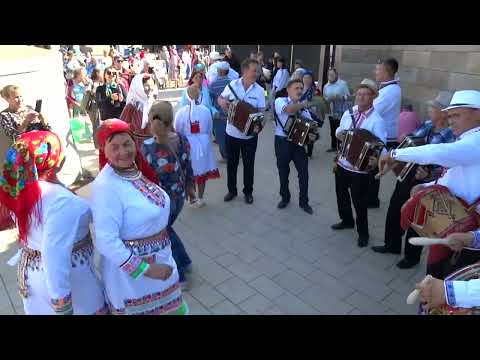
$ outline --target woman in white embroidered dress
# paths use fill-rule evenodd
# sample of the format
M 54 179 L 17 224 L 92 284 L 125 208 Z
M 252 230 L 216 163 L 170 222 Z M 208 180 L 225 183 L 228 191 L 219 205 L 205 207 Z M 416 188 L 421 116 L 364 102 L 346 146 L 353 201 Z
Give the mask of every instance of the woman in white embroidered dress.
M 90 198 L 95 232 L 95 245 L 101 255 L 101 272 L 107 298 L 112 314 L 134 315 L 139 314 L 188 314 L 188 307 L 183 301 L 176 264 L 173 258 L 167 229 L 170 210 L 170 198 L 156 183 L 156 176 L 136 147 L 128 124 L 118 119 L 112 119 L 104 122 L 97 133 L 100 153 L 100 172 L 93 184 Z
M 194 177 L 197 188 L 198 199 L 190 202 L 198 207 L 204 206 L 203 197 L 207 180 L 211 179 L 215 179 L 220 177 L 212 144 L 212 117 L 208 108 L 201 104 L 197 104 L 200 94 L 199 88 L 195 86 L 190 86 L 187 90 L 187 98 L 190 103 L 180 108 L 175 117 L 175 122 L 174 127 L 177 132 L 187 137 L 191 148 L 191 159 Z
M 156 88 L 153 77 L 149 74 L 137 74 L 132 80 L 126 101 L 125 107 L 120 115 L 120 119 L 128 123 L 133 134 L 137 147 L 140 147 L 144 141 L 152 136 L 148 124 L 148 114 L 151 106 L 155 100 L 154 95 Z
M 76 196 L 57 180 L 57 174 L 64 162 L 61 143 L 57 135 L 48 131 L 34 131 L 21 134 L 9 150 L 0 180 L 0 203 L 10 210 L 18 225 L 20 251 L 10 262 L 11 266 L 18 259 L 18 280 L 20 293 L 23 299 L 24 311 L 28 315 L 72 314 L 76 315 L 105 314 L 107 310 L 102 287 L 93 270 L 93 246 L 89 231 L 91 216 L 90 210 L 86 201 Z

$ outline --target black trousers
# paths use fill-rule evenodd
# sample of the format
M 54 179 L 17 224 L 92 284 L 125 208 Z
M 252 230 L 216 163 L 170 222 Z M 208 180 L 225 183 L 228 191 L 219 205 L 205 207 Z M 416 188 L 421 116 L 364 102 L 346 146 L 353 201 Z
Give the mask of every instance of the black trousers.
M 313 154 L 314 143 L 310 142 L 307 145 L 307 153 L 308 157 L 311 157 Z
M 254 175 L 254 169 L 255 155 L 257 147 L 258 137 L 256 136 L 248 140 L 236 138 L 226 134 L 227 171 L 227 178 L 228 192 L 237 194 L 237 171 L 239 163 L 240 152 L 242 157 L 244 172 L 243 180 L 244 184 L 243 193 L 250 195 L 253 193 Z
M 410 197 L 410 191 L 419 181 L 407 181 L 403 182 L 397 181 L 394 191 L 391 196 L 386 218 L 385 229 L 385 247 L 386 247 L 393 251 L 401 251 L 402 245 L 402 239 L 405 232 L 400 226 L 401 212 L 401 208 Z M 410 228 L 407 231 L 405 242 L 405 258 L 409 261 L 415 263 L 419 263 L 422 250 L 422 246 L 417 246 L 411 245 L 408 241 L 411 237 L 415 237 L 419 235 Z
M 380 203 L 379 195 L 380 185 L 380 179 L 375 179 L 375 177 L 376 173 L 374 173 L 370 175 L 368 188 L 369 196 L 369 205 L 374 206 L 378 206 Z M 393 149 L 398 147 L 399 143 L 395 141 L 389 141 L 386 145 L 387 150 Z
M 304 205 L 308 204 L 308 158 L 304 147 L 288 142 L 285 137 L 275 136 L 275 153 L 277 160 L 277 165 L 280 181 L 280 194 L 283 200 L 289 201 L 291 196 L 289 189 L 289 184 L 290 162 L 293 161 L 293 162 L 298 174 L 299 186 L 300 190 L 299 201 L 300 205 Z
M 367 205 L 368 199 L 368 192 L 364 190 L 367 188 L 369 175 L 356 173 L 346 170 L 340 166 L 337 166 L 335 173 L 335 179 L 337 203 L 339 215 L 340 219 L 345 223 L 350 224 L 354 224 L 353 214 L 351 204 L 353 202 L 356 214 L 357 231 L 360 235 L 369 236 L 368 225 L 368 209 Z
M 335 133 L 340 124 L 340 120 L 332 117 L 331 115 L 329 118 L 330 127 L 331 145 L 332 150 L 337 148 L 337 139 Z

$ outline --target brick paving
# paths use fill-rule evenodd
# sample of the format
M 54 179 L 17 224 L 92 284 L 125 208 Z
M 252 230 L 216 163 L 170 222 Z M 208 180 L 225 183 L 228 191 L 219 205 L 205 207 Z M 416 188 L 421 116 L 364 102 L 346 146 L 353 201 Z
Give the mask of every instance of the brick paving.
M 205 197 L 208 206 L 200 209 L 185 207 L 175 225 L 175 229 L 182 239 L 194 263 L 190 290 L 185 293 L 192 314 L 202 315 L 215 314 L 266 314 L 270 315 L 287 314 L 377 314 L 416 314 L 416 307 L 407 305 L 405 300 L 415 283 L 424 276 L 423 256 L 421 265 L 409 270 L 400 270 L 395 265 L 401 256 L 375 254 L 369 247 L 361 249 L 356 246 L 356 233 L 350 229 L 337 232 L 330 229 L 330 225 L 338 221 L 332 167 L 333 154 L 325 152 L 329 142 L 327 125 L 322 130 L 322 138 L 315 147 L 314 156 L 309 165 L 310 178 L 309 189 L 310 202 L 314 212 L 313 217 L 305 213 L 298 207 L 298 182 L 293 165 L 290 177 L 291 202 L 286 209 L 277 210 L 279 183 L 273 144 L 273 124 L 269 121 L 266 128 L 261 134 L 258 145 L 255 168 L 254 203 L 248 206 L 241 195 L 228 204 L 223 201 L 226 190 L 226 164 L 218 163 L 222 179 L 208 182 Z M 5 263 L 16 251 L 11 232 L 2 232 L 0 236 L 0 314 L 23 314 L 22 303 L 17 291 L 15 268 L 9 266 Z M 369 210 L 370 245 L 381 244 L 383 236 L 386 210 L 394 185 L 394 179 L 390 175 L 381 180 L 381 208 Z M 91 144 L 80 146 L 85 165 L 95 173 L 96 155 Z M 241 164 L 238 175 L 239 191 L 243 188 Z M 87 186 L 79 191 L 82 196 L 88 196 L 89 190 Z

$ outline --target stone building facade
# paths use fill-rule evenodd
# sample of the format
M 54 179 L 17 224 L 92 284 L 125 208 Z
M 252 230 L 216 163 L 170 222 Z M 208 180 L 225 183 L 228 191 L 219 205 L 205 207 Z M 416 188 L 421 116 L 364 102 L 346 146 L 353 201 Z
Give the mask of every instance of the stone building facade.
M 399 63 L 399 76 L 404 101 L 412 104 L 419 115 L 426 116 L 426 107 L 425 102 L 436 97 L 439 90 L 448 90 L 452 91 L 470 89 L 480 89 L 480 45 L 336 45 L 336 66 L 342 78 L 348 81 L 349 85 L 352 87 L 366 77 L 374 79 L 374 70 L 376 62 L 381 58 L 391 56 L 397 59 Z

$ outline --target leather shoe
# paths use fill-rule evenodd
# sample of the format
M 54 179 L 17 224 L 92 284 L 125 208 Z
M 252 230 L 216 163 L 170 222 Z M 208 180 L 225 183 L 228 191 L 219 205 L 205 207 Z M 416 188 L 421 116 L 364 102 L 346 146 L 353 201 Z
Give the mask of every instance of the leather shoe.
M 397 263 L 397 267 L 401 269 L 409 269 L 417 265 L 419 263 L 417 262 L 412 262 L 404 258 L 399 262 Z
M 224 200 L 226 202 L 228 202 L 234 199 L 237 195 L 236 193 L 230 193 L 230 192 L 225 195 Z
M 400 251 L 396 251 L 392 250 L 387 247 L 383 245 L 381 246 L 373 246 L 372 249 L 375 252 L 380 253 L 384 254 L 382 253 L 400 254 L 402 252 Z
M 326 150 L 327 153 L 335 152 L 338 150 L 334 148 L 329 148 L 331 149 Z
M 368 245 L 369 237 L 370 236 L 360 235 L 359 234 L 358 242 L 358 246 L 361 247 L 366 247 Z
M 332 229 L 335 230 L 350 229 L 354 228 L 354 224 L 347 224 L 342 221 L 338 223 L 331 226 Z
M 288 205 L 289 201 L 290 200 L 285 200 L 283 199 L 278 203 L 277 208 L 279 209 L 283 209 Z
M 248 204 L 252 204 L 254 200 L 252 195 L 250 194 L 246 194 L 245 197 L 245 202 Z
M 300 209 L 301 208 L 307 213 L 311 215 L 313 214 L 313 210 L 311 206 L 308 204 L 303 204 L 305 205 L 300 205 Z

